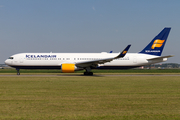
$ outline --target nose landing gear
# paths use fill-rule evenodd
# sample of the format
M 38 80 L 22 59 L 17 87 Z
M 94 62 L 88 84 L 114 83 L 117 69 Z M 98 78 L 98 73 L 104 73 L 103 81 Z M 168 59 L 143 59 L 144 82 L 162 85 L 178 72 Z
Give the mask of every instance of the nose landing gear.
M 17 68 L 16 67 L 17 75 L 21 75 L 20 74 L 19 70 L 21 70 Z

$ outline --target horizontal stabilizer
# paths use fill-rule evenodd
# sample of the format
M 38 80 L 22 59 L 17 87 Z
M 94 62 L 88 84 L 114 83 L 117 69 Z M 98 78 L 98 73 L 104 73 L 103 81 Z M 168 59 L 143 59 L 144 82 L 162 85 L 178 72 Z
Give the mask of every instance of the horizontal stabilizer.
M 165 58 L 173 57 L 175 55 L 170 55 L 168 56 L 164 56 L 158 57 L 147 59 L 148 60 L 159 60 Z

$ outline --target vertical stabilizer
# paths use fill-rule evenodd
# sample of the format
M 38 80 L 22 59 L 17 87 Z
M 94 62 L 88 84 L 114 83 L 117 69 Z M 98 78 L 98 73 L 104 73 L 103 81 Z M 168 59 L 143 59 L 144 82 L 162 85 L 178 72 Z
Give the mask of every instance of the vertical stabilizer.
M 161 54 L 162 52 L 167 39 L 170 31 L 172 29 L 170 28 L 164 28 L 150 43 L 140 52 L 139 53 L 154 55 L 161 56 Z

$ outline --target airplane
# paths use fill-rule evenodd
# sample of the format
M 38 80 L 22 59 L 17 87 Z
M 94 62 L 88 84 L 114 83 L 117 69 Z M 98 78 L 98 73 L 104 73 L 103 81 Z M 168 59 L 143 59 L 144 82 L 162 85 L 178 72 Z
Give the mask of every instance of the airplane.
M 92 69 L 127 69 L 139 67 L 149 65 L 156 63 L 167 61 L 167 58 L 172 57 L 174 55 L 162 56 L 161 55 L 164 47 L 169 34 L 171 28 L 166 27 L 141 51 L 138 53 L 127 53 L 131 45 L 129 45 L 120 53 L 108 53 L 104 52 L 100 53 L 52 53 L 21 53 L 10 56 L 6 61 L 5 59 L 5 64 L 10 66 L 16 68 L 17 72 L 17 75 L 20 75 L 19 69 L 59 69 L 64 73 L 72 73 L 78 70 L 86 70 L 83 75 L 93 75 Z

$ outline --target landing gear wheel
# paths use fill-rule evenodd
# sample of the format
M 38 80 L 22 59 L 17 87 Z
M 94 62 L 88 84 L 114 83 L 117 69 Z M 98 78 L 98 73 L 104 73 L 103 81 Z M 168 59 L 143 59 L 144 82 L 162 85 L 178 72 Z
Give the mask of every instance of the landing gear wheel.
M 89 76 L 87 75 L 92 76 L 93 74 L 93 72 L 84 72 L 84 75 L 86 75 Z

